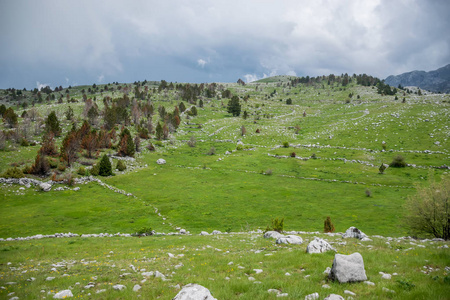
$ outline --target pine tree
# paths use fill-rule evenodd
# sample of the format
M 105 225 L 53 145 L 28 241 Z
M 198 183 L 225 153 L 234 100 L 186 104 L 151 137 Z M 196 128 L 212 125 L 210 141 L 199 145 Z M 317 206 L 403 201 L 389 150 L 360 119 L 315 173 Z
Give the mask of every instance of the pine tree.
M 161 140 L 163 137 L 163 129 L 159 121 L 156 127 L 156 136 L 157 140 Z
M 238 96 L 233 96 L 229 102 L 228 103 L 227 109 L 228 113 L 231 113 L 234 117 L 239 116 L 241 111 L 241 107 Z
M 119 148 L 118 155 L 121 156 L 128 156 L 133 157 L 135 153 L 135 145 L 132 138 L 131 134 L 127 128 L 124 128 L 121 133 L 120 135 Z
M 99 175 L 102 176 L 109 176 L 113 175 L 111 163 L 109 159 L 106 154 L 104 154 L 99 164 Z
M 6 124 L 11 128 L 15 127 L 18 123 L 18 117 L 17 115 L 11 107 L 7 109 L 6 109 L 4 113 L 3 114 L 3 119 Z
M 45 122 L 45 131 L 48 133 L 52 133 L 56 136 L 59 136 L 61 133 L 61 129 L 58 118 L 57 117 L 55 112 L 53 110 L 48 116 Z

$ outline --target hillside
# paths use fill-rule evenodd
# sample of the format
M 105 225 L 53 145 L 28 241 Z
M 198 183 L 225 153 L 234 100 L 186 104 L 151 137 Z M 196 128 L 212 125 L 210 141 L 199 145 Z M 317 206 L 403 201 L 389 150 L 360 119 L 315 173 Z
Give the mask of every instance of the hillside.
M 297 299 L 318 291 L 321 298 L 331 293 L 342 294 L 348 289 L 363 298 L 444 298 L 448 293 L 448 242 L 432 239 L 431 235 L 413 232 L 405 223 L 405 202 L 420 188 L 449 175 L 450 95 L 403 93 L 399 91 L 394 95 L 378 94 L 375 86 L 357 84 L 359 77 L 321 76 L 316 78 L 273 78 L 261 83 L 196 84 L 160 82 L 117 83 L 36 91 L 1 90 L 0 99 L 5 106 L 0 138 L 0 178 L 20 174 L 27 179 L 0 179 L 0 288 L 0 298 L 17 296 L 23 298 L 50 297 L 56 292 L 70 287 L 76 297 L 107 299 L 148 297 L 172 300 L 182 285 L 194 282 L 207 286 L 217 299 L 275 299 L 277 295 L 266 292 L 271 288 L 288 294 L 287 299 Z M 328 240 L 344 255 L 359 251 L 363 256 L 369 278 L 374 283 L 340 284 L 328 281 L 323 271 L 332 264 L 334 253 L 312 256 L 305 253 L 306 244 L 316 235 Z M 273 240 L 262 239 L 262 232 L 275 219 L 284 219 L 284 230 L 303 237 L 303 245 L 275 245 Z M 354 225 L 370 236 L 373 241 L 343 240 L 340 234 L 321 234 L 328 215 L 339 233 Z M 44 234 L 54 236 L 55 232 L 77 234 L 72 238 L 6 239 Z M 102 177 L 99 170 L 105 154 L 115 175 Z M 169 280 L 142 277 L 143 270 L 162 272 Z M 406 163 L 401 167 L 390 166 L 380 173 L 380 165 L 399 161 Z M 126 285 L 126 291 L 115 291 L 112 286 L 120 283 Z M 381 278 L 380 272 L 395 274 L 390 281 Z M 224 234 L 200 236 L 203 231 L 220 231 Z M 155 236 L 129 237 L 139 233 L 155 232 Z M 137 283 L 143 288 L 138 294 L 131 290 Z M 429 239 L 421 241 L 410 239 L 408 234 Z M 186 230 L 193 235 L 182 235 Z
M 450 64 L 444 67 L 431 71 L 427 72 L 423 71 L 414 71 L 405 73 L 398 75 L 393 75 L 389 76 L 385 79 L 385 83 L 395 87 L 400 86 L 416 86 L 422 89 L 430 91 L 437 93 L 450 93 Z

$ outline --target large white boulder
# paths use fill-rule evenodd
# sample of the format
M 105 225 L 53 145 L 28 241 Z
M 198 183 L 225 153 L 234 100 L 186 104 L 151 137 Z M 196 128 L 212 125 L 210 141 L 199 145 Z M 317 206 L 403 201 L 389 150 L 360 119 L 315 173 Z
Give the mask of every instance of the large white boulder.
M 364 263 L 361 255 L 357 252 L 349 255 L 336 254 L 333 263 L 329 277 L 331 280 L 335 280 L 341 283 L 365 281 L 367 278 L 364 267 Z
M 264 233 L 264 238 L 272 238 L 277 239 L 281 237 L 284 237 L 284 235 L 276 231 L 268 231 Z
M 281 237 L 276 240 L 276 244 L 295 244 L 299 245 L 303 243 L 303 239 L 299 236 L 293 235 L 286 235 L 288 236 Z
M 196 284 L 188 284 L 182 287 L 182 290 L 171 300 L 217 300 L 217 299 L 213 297 L 208 289 L 200 285 Z
M 356 238 L 361 240 L 368 237 L 368 236 L 361 231 L 355 227 L 351 226 L 353 227 L 348 228 L 346 232 L 342 235 L 342 238 Z
M 306 252 L 309 253 L 321 253 L 329 251 L 336 251 L 329 243 L 324 240 L 317 237 L 315 237 L 315 239 L 308 244 Z
M 157 164 L 162 165 L 162 164 L 166 164 L 166 161 L 163 159 L 161 158 L 157 160 Z

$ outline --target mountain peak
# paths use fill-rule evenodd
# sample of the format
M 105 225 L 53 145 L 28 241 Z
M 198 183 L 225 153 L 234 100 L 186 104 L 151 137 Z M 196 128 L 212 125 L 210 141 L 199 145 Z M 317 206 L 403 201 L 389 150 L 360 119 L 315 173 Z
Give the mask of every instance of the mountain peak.
M 450 93 L 450 64 L 436 70 L 431 71 L 427 72 L 423 71 L 413 71 L 394 76 L 394 75 L 389 76 L 385 79 L 385 83 L 397 87 L 398 85 L 407 86 L 416 86 L 422 89 L 427 90 L 434 92 L 441 93 Z

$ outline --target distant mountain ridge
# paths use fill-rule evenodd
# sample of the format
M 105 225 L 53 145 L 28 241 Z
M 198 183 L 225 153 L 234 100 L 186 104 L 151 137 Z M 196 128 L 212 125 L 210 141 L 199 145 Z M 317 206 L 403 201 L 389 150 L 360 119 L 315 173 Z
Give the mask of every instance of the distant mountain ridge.
M 391 86 L 397 87 L 399 84 L 403 86 L 416 86 L 422 89 L 431 91 L 437 93 L 439 92 L 444 93 L 450 93 L 450 64 L 436 70 L 427 72 L 423 71 L 415 71 L 409 72 L 394 76 L 394 75 L 389 76 L 385 79 L 385 83 L 389 84 Z

